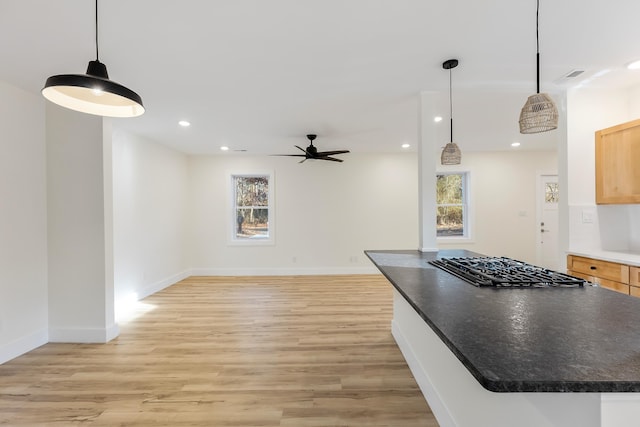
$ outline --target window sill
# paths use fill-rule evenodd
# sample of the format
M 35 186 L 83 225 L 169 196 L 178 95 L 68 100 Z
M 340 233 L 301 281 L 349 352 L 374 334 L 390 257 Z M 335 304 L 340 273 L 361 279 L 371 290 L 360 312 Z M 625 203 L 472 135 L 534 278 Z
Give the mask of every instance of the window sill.
M 274 239 L 245 239 L 241 240 L 237 239 L 230 239 L 228 242 L 228 246 L 274 246 L 275 244 Z
M 468 237 L 437 237 L 436 240 L 437 243 L 448 244 L 474 244 L 475 242 L 476 241 L 472 238 Z

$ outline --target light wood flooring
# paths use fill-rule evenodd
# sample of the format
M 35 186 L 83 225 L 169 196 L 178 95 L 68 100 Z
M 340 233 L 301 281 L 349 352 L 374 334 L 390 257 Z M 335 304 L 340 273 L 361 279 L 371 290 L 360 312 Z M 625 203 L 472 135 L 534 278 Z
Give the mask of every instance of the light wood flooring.
M 64 426 L 73 425 L 111 426 L 354 426 L 433 427 L 438 426 L 391 335 L 392 297 L 391 285 L 380 275 L 349 276 L 221 277 L 191 277 L 143 300 L 148 311 L 141 310 L 138 317 L 120 325 L 121 336 L 106 344 L 48 344 L 0 366 L 0 425 Z

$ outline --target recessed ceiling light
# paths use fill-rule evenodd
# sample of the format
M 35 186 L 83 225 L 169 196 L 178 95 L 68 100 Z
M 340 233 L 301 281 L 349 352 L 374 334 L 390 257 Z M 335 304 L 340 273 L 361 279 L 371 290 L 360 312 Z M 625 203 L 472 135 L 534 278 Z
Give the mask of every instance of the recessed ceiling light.
M 221 145 L 220 150 L 224 151 L 228 151 L 229 149 L 229 147 L 227 146 L 222 146 Z
M 188 121 L 184 120 L 180 120 L 178 123 L 179 125 L 183 127 L 187 127 L 191 125 L 192 124 Z
M 513 147 L 519 147 L 521 144 L 518 142 L 514 142 L 510 145 Z
M 632 62 L 627 65 L 627 68 L 631 70 L 636 70 L 640 69 L 640 60 L 639 60 Z
M 404 149 L 410 148 L 411 145 L 407 143 L 405 143 L 400 146 Z
M 440 122 L 444 119 L 440 116 L 436 116 L 435 118 L 434 116 L 434 122 Z

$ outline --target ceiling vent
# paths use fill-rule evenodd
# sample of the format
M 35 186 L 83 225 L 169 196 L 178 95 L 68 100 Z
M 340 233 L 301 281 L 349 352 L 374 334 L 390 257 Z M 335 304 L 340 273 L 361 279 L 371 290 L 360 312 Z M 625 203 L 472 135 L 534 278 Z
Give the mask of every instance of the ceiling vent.
M 573 70 L 563 77 L 567 79 L 571 78 L 574 78 L 584 73 L 584 70 Z
M 585 72 L 585 70 L 579 69 L 574 69 L 554 81 L 554 83 L 559 84 L 563 84 L 570 83 L 572 80 L 581 75 Z

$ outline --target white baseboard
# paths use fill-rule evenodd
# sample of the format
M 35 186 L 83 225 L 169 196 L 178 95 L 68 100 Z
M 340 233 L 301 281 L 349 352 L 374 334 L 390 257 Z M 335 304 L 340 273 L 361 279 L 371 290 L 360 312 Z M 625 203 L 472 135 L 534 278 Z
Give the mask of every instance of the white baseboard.
M 108 342 L 119 335 L 119 327 L 115 323 L 106 328 L 49 328 L 49 342 L 64 343 L 104 343 Z
M 265 276 L 318 275 L 367 274 L 380 274 L 379 270 L 373 266 L 364 267 L 299 268 L 294 269 L 288 268 L 195 268 L 181 272 L 144 287 L 138 294 L 138 299 L 142 299 L 181 281 L 190 276 Z M 0 347 L 0 364 L 4 363 L 49 342 L 64 343 L 107 343 L 119 335 L 119 327 L 115 323 L 105 328 L 50 328 L 46 330 L 38 331 Z
M 48 341 L 48 333 L 46 329 L 42 329 L 26 336 L 20 338 L 0 347 L 0 365 L 19 356 L 37 348 L 47 343 Z
M 365 267 L 324 267 L 302 268 L 192 268 L 190 275 L 195 276 L 281 276 L 304 275 L 336 275 L 359 274 L 380 274 L 379 270 L 373 266 Z
M 173 275 L 149 285 L 145 286 L 138 294 L 138 299 L 142 299 L 166 288 L 194 274 L 190 271 L 186 270 L 184 271 Z
M 423 253 L 436 252 L 436 253 L 439 252 L 439 248 L 437 247 L 421 247 L 423 248 L 419 248 L 419 251 Z

